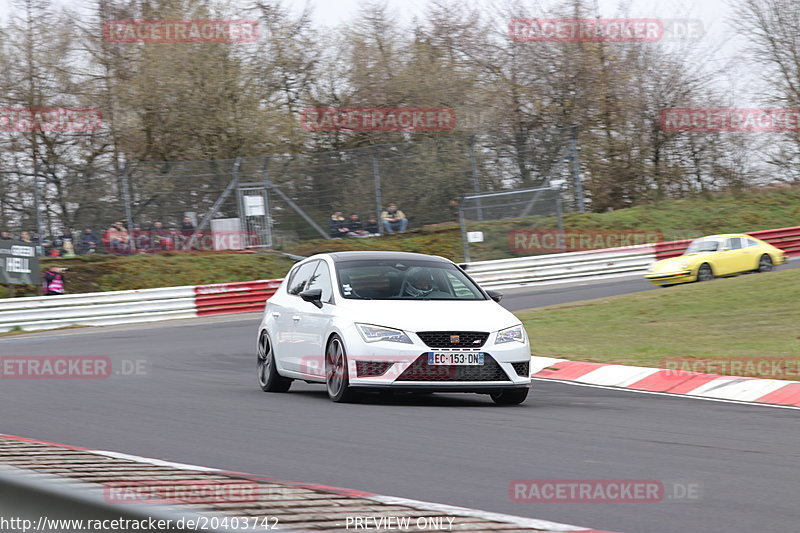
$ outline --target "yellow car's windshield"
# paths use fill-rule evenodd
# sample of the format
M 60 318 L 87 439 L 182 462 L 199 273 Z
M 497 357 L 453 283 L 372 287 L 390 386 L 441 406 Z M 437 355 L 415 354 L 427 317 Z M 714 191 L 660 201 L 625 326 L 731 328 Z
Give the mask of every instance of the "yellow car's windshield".
M 685 255 L 708 252 L 712 252 L 720 250 L 722 246 L 721 240 L 715 239 L 697 239 L 691 243 L 684 254 Z

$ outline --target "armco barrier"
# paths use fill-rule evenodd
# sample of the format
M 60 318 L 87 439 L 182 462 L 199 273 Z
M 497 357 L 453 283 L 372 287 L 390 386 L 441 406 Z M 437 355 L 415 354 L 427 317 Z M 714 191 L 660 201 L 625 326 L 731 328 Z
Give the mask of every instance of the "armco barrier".
M 25 331 L 42 330 L 71 326 L 94 326 L 146 322 L 230 313 L 260 311 L 282 281 L 272 279 L 220 284 L 78 294 L 57 296 L 0 299 L 0 333 L 7 332 L 16 327 Z
M 655 260 L 655 245 L 638 245 L 619 248 L 555 254 L 469 263 L 467 271 L 471 277 L 483 287 L 489 289 L 504 289 L 546 284 L 595 280 L 634 275 L 645 272 L 650 264 Z
M 783 250 L 788 257 L 800 256 L 800 226 L 794 227 L 748 232 L 746 234 L 767 242 L 772 245 Z M 691 240 L 674 241 L 655 244 L 656 250 L 656 259 L 660 260 L 681 255 L 688 247 Z
M 0 300 L 0 332 L 7 332 L 16 327 L 26 331 L 51 329 L 69 326 L 90 326 L 109 325 L 196 317 L 194 286 L 184 286 L 150 289 L 78 294 L 70 295 L 5 299 Z
M 94 326 L 156 321 L 222 314 L 260 311 L 283 280 L 273 279 L 232 283 L 40 297 L 0 299 L 0 334 L 16 327 L 26 331 L 51 329 L 68 326 Z M 482 286 L 488 289 L 506 289 L 537 285 L 590 281 L 643 274 L 653 261 L 682 254 L 690 240 L 608 249 L 554 254 L 470 263 L 467 272 Z M 800 256 L 800 226 L 748 233 L 784 250 L 787 256 Z
M 239 313 L 255 311 L 259 311 L 263 309 L 266 301 L 272 296 L 281 283 L 281 278 L 271 280 L 263 280 L 222 284 L 203 285 L 194 287 L 197 316 L 203 316 L 232 313 Z

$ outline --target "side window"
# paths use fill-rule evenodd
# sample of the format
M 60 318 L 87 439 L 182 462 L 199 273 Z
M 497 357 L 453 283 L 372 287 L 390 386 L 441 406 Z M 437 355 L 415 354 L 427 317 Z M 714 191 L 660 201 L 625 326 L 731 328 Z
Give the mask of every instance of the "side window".
M 324 261 L 318 261 L 318 267 L 308 282 L 305 290 L 318 289 L 322 290 L 321 302 L 331 303 L 332 299 L 332 289 L 331 278 L 328 264 Z
M 319 262 L 320 261 L 312 261 L 299 267 L 292 276 L 288 286 L 287 291 L 289 294 L 296 295 L 304 291 L 311 277 Z
M 742 247 L 741 239 L 738 237 L 728 238 L 726 245 L 727 250 L 734 250 L 741 249 Z
M 744 246 L 742 247 L 751 247 L 758 246 L 758 244 L 755 240 L 751 239 L 744 239 Z

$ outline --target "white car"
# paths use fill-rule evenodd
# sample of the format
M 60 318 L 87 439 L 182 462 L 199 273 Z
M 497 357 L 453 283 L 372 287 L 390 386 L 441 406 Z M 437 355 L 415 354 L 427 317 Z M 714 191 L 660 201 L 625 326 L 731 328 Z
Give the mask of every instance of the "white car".
M 315 255 L 296 264 L 267 303 L 258 332 L 258 380 L 263 391 L 286 392 L 294 379 L 327 384 L 329 398 L 335 402 L 357 401 L 362 390 L 373 389 L 434 392 L 473 392 L 490 394 L 496 404 L 518 404 L 524 401 L 530 388 L 530 349 L 527 335 L 519 319 L 499 305 L 501 294 L 482 290 L 459 266 L 442 257 L 400 252 L 359 252 L 355 251 Z

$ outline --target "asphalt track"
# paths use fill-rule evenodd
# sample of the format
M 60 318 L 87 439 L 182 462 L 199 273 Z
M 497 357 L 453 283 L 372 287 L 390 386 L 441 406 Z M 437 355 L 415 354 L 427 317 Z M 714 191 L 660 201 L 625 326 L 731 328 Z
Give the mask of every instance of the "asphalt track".
M 201 465 L 526 516 L 627 533 L 796 533 L 800 523 L 800 461 L 798 413 L 792 410 L 671 397 L 537 381 L 527 403 L 514 407 L 496 407 L 485 396 L 440 394 L 428 396 L 369 397 L 363 404 L 341 405 L 328 402 L 323 387 L 295 383 L 290 394 L 264 394 L 256 387 L 254 345 L 258 315 L 197 319 L 142 325 L 61 331 L 0 339 L 0 355 L 108 355 L 117 371 L 125 370 L 123 360 L 144 360 L 146 375 L 117 376 L 95 380 L 0 380 L 0 432 L 34 438 Z M 651 479 L 702 486 L 700 500 L 653 503 L 516 503 L 509 500 L 508 485 L 515 479 Z M 509 292 L 504 304 L 515 309 L 648 289 L 647 283 L 639 279 Z

